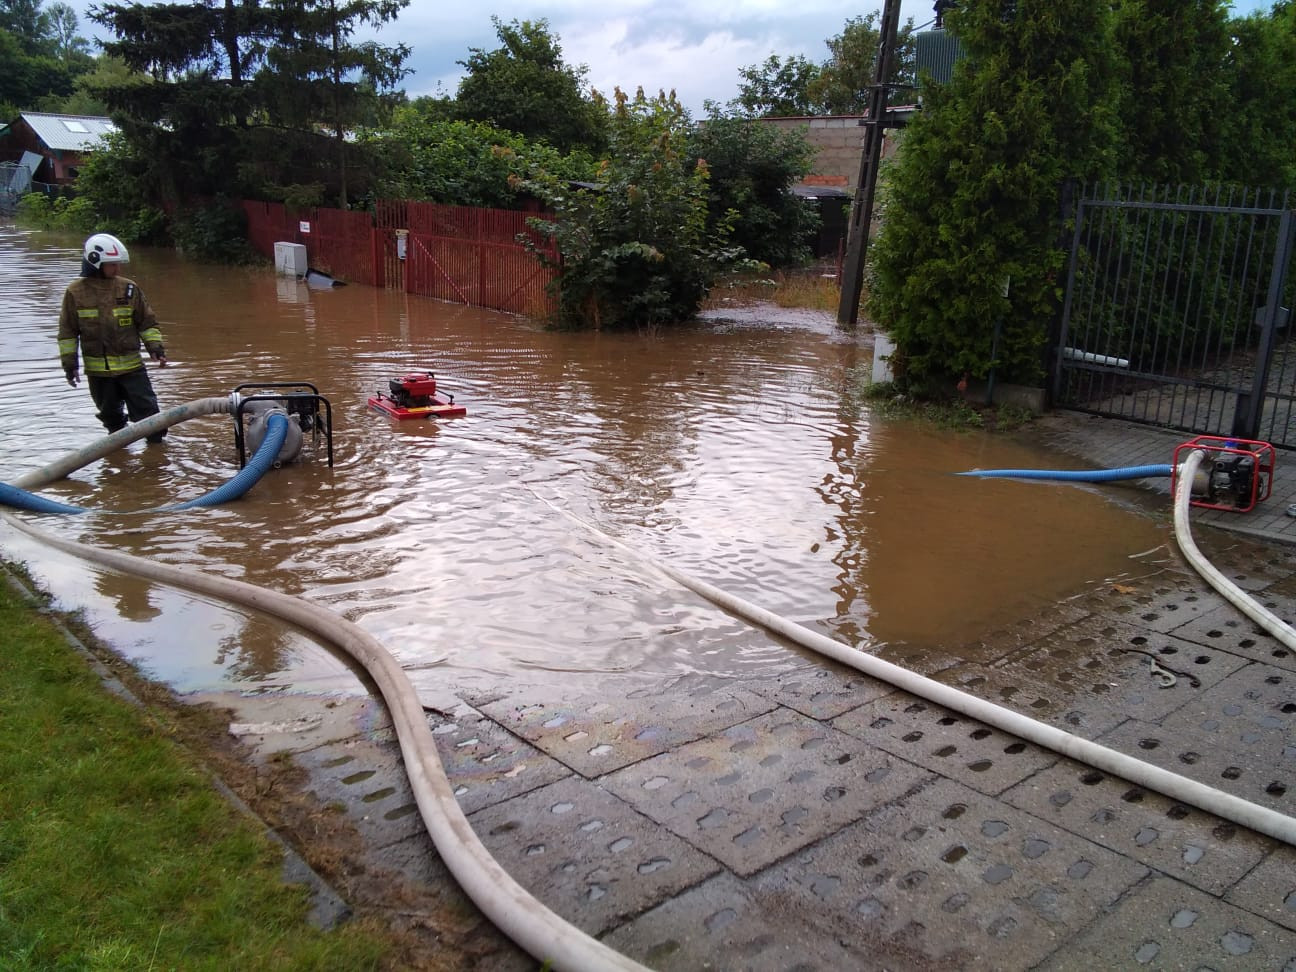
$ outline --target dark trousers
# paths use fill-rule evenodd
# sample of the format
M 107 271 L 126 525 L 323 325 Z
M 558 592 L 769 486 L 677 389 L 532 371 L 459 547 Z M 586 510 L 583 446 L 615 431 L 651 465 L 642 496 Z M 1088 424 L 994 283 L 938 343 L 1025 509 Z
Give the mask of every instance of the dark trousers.
M 90 394 L 98 410 L 97 417 L 110 434 L 126 427 L 128 415 L 130 421 L 139 421 L 159 412 L 159 405 L 146 368 L 114 376 L 87 375 Z M 167 434 L 164 430 L 156 435 L 148 437 L 148 441 L 158 442 Z

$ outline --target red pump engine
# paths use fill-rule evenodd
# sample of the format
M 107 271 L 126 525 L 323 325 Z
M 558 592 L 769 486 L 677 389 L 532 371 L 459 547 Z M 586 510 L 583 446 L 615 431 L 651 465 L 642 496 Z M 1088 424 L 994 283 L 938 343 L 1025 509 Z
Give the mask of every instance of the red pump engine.
M 454 404 L 454 395 L 438 395 L 435 375 L 431 371 L 408 374 L 400 378 L 388 380 L 389 397 L 380 392 L 368 399 L 368 405 L 399 419 L 422 418 L 433 416 L 442 417 L 462 416 L 466 414 L 466 407 Z

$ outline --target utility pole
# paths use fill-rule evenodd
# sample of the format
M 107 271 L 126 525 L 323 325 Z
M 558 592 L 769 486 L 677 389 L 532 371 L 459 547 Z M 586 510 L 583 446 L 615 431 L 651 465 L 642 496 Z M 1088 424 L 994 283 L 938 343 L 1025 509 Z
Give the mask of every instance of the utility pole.
M 841 295 L 837 320 L 841 326 L 854 326 L 857 322 L 874 201 L 878 167 L 887 124 L 886 115 L 888 84 L 896 41 L 901 0 L 885 0 L 880 29 L 880 41 L 870 93 L 867 119 L 861 123 L 865 130 L 862 158 L 855 199 L 851 211 L 847 250 L 843 265 Z

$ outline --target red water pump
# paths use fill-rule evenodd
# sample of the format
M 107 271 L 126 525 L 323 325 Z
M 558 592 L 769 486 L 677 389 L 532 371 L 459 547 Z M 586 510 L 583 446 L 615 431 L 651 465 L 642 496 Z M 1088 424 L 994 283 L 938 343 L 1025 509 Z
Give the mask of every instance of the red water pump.
M 1191 506 L 1247 513 L 1270 495 L 1276 458 L 1273 446 L 1267 442 L 1211 436 L 1199 436 L 1178 446 L 1175 451 L 1172 472 L 1171 492 L 1174 496 L 1182 454 L 1184 458 L 1194 450 L 1200 450 L 1206 454 L 1193 480 Z
M 390 395 L 386 396 L 381 392 L 368 399 L 368 405 L 399 419 L 461 416 L 466 414 L 466 407 L 455 404 L 453 395 L 438 394 L 435 375 L 429 371 L 409 374 L 388 382 Z

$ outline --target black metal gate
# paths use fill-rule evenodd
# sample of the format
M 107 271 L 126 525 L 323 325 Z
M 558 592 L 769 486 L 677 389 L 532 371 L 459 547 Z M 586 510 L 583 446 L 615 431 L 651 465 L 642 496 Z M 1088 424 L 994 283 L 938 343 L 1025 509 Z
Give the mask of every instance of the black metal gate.
M 1286 192 L 1235 187 L 1196 188 L 1088 186 L 1078 200 L 1059 340 L 1053 354 L 1052 398 L 1056 405 L 1189 432 L 1269 441 L 1276 446 L 1296 447 L 1296 350 L 1289 329 L 1285 295 L 1296 229 Z

